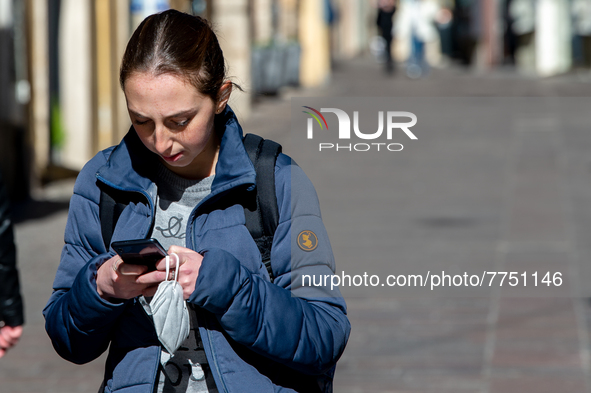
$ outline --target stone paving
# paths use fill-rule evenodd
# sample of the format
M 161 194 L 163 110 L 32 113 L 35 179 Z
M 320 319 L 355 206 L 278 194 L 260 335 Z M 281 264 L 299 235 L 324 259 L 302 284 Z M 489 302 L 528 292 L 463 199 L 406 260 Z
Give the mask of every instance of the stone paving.
M 286 91 L 281 97 L 261 98 L 252 118 L 242 124 L 246 130 L 280 141 L 312 179 L 318 191 L 324 219 L 336 257 L 338 273 L 388 275 L 404 270 L 420 274 L 423 268 L 504 271 L 522 271 L 531 267 L 564 272 L 564 284 L 560 293 L 512 292 L 508 286 L 462 292 L 414 292 L 382 287 L 343 287 L 353 328 L 349 344 L 337 368 L 334 392 L 461 392 L 498 393 L 590 392 L 591 384 L 590 326 L 591 318 L 590 289 L 573 278 L 588 276 L 591 267 L 584 263 L 591 258 L 591 141 L 589 103 L 591 84 L 588 77 L 574 74 L 539 80 L 504 69 L 483 76 L 458 69 L 436 70 L 425 80 L 411 81 L 400 75 L 385 79 L 379 67 L 367 58 L 337 64 L 331 83 L 323 89 Z M 27 321 L 21 343 L 0 360 L 0 393 L 96 392 L 101 381 L 104 357 L 84 366 L 69 364 L 56 355 L 44 330 L 41 312 L 49 296 L 61 249 L 71 180 L 53 184 L 35 196 L 35 202 L 15 207 L 17 240 Z M 377 156 L 323 157 L 295 149 L 290 137 L 292 113 L 290 97 L 412 97 L 430 105 L 445 97 L 474 97 L 464 103 L 464 110 L 437 124 L 417 128 L 418 140 L 401 153 Z M 486 102 L 501 102 L 514 109 L 508 117 L 496 107 L 481 107 Z M 529 97 L 502 100 L 490 97 Z

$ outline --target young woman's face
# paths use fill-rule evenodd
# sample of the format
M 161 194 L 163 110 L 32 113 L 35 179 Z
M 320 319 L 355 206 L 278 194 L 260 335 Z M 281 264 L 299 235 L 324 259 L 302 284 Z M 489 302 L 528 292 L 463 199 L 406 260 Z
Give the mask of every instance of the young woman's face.
M 193 86 L 182 78 L 172 74 L 153 75 L 149 73 L 134 73 L 126 80 L 124 88 L 129 114 L 133 125 L 139 137 L 147 148 L 158 155 L 165 166 L 177 174 L 187 178 L 202 178 L 213 175 L 217 158 L 218 142 L 214 132 L 214 115 L 223 111 L 230 93 L 224 94 L 224 89 L 232 88 L 228 83 L 222 87 L 221 100 L 217 104 L 208 96 L 203 95 Z

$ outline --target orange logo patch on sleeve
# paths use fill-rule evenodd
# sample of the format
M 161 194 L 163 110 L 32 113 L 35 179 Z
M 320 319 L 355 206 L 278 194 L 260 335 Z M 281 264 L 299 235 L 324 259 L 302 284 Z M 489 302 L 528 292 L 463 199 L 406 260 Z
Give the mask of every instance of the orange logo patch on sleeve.
M 299 233 L 297 240 L 297 243 L 300 248 L 305 251 L 313 251 L 317 247 L 318 243 L 318 239 L 315 233 L 309 230 L 305 230 Z

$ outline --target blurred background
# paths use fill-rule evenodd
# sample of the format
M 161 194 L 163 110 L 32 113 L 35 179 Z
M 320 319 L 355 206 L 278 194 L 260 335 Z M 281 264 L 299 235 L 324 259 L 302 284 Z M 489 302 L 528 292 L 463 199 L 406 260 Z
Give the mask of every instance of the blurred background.
M 279 94 L 284 86 L 314 87 L 329 84 L 334 68 L 351 59 L 370 54 L 378 61 L 383 61 L 384 41 L 379 34 L 376 19 L 378 0 L 141 0 L 0 0 L 0 168 L 4 172 L 12 197 L 16 200 L 26 199 L 31 189 L 77 170 L 99 150 L 118 142 L 128 129 L 129 123 L 123 95 L 117 81 L 119 62 L 130 34 L 145 16 L 171 7 L 206 17 L 215 25 L 229 66 L 229 73 L 246 91 L 234 95 L 233 106 L 242 118 L 248 118 L 260 94 Z M 403 63 L 413 56 L 413 20 L 419 17 L 427 28 L 423 35 L 425 61 L 429 67 L 461 66 L 484 71 L 510 66 L 522 73 L 544 77 L 580 70 L 588 72 L 591 65 L 591 2 L 583 0 L 399 0 L 394 16 L 392 54 L 396 62 Z M 421 9 L 418 16 L 413 12 L 418 2 Z
M 101 382 L 104 358 L 80 367 L 59 359 L 44 331 L 41 312 L 51 292 L 51 285 L 59 260 L 69 199 L 77 172 L 98 151 L 119 142 L 131 126 L 118 80 L 119 62 L 131 33 L 144 17 L 172 7 L 211 20 L 228 63 L 228 75 L 245 90 L 233 93 L 231 103 L 245 130 L 280 142 L 312 178 L 321 199 L 323 215 L 335 252 L 339 272 L 392 274 L 393 260 L 443 260 L 448 264 L 480 262 L 502 268 L 516 260 L 585 261 L 590 258 L 591 208 L 591 140 L 588 98 L 591 92 L 591 0 L 397 0 L 393 16 L 383 0 L 0 0 L 0 167 L 12 199 L 26 323 L 21 342 L 0 361 L 0 392 L 95 392 Z M 366 288 L 344 288 L 354 332 L 337 371 L 335 392 L 591 392 L 590 307 L 587 298 L 525 299 L 504 298 L 501 288 L 475 298 L 405 298 Z M 316 162 L 301 152 L 290 151 L 291 97 L 542 97 L 549 106 L 517 101 L 506 127 L 496 127 L 495 118 L 503 117 L 487 101 L 467 100 L 446 121 L 417 130 L 419 141 L 403 152 L 373 161 L 358 156 L 343 166 L 340 160 Z M 366 176 L 378 162 L 392 178 Z M 391 16 L 392 24 L 378 25 L 378 7 Z M 378 253 L 365 261 L 358 243 Z M 364 214 L 375 221 L 360 228 Z M 349 187 L 352 174 L 359 187 Z M 388 61 L 389 34 L 392 63 Z M 383 233 L 373 233 L 378 222 Z

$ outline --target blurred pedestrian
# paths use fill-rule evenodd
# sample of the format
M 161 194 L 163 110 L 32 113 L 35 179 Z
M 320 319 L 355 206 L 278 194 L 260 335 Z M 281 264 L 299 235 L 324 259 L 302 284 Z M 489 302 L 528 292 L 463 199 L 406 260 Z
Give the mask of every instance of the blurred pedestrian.
M 535 32 L 536 34 L 536 26 L 537 4 L 535 0 L 512 0 L 509 5 L 508 13 L 512 22 L 511 26 L 512 32 L 515 37 L 516 42 L 514 52 L 515 63 L 519 68 L 527 70 L 535 70 L 537 61 Z
M 379 0 L 378 7 L 377 24 L 381 35 L 385 43 L 384 53 L 385 61 L 385 69 L 386 73 L 391 74 L 394 70 L 394 63 L 391 49 L 393 38 L 393 18 L 396 11 L 396 0 Z
M 503 19 L 504 31 L 503 36 L 504 54 L 504 58 L 503 60 L 504 64 L 515 65 L 515 55 L 517 48 L 517 36 L 513 28 L 513 18 L 510 13 L 510 8 L 512 0 L 506 0 L 503 9 Z
M 0 358 L 19 341 L 22 333 L 22 326 L 24 322 L 23 305 L 20 289 L 18 273 L 16 265 L 16 249 L 14 241 L 13 227 L 10 216 L 10 204 L 7 191 L 0 173 Z
M 442 57 L 442 63 L 447 64 L 453 55 L 453 38 L 452 34 L 453 16 L 451 1 L 446 1 L 444 6 L 442 5 L 436 19 L 436 27 L 439 33 L 440 49 L 439 47 Z
M 591 2 L 587 0 L 572 0 L 571 12 L 573 23 L 572 27 L 573 37 L 573 56 L 575 65 L 581 66 L 585 68 L 591 68 Z
M 425 58 L 425 44 L 435 40 L 439 36 L 435 25 L 439 11 L 439 4 L 432 0 L 410 0 L 409 7 L 411 42 L 411 54 L 406 69 L 407 76 L 412 79 L 417 79 L 426 75 L 429 71 L 429 66 Z
M 334 274 L 334 259 L 321 217 L 315 190 L 303 171 L 287 156 L 276 150 L 271 159 L 263 142 L 260 148 L 244 142 L 242 129 L 228 103 L 234 84 L 226 78 L 224 57 L 217 38 L 207 20 L 172 10 L 146 17 L 133 34 L 124 53 L 119 78 L 126 100 L 132 126 L 120 144 L 100 152 L 85 165 L 78 177 L 70 204 L 63 252 L 54 283 L 54 290 L 44 311 L 46 329 L 58 354 L 76 364 L 90 362 L 109 349 L 102 392 L 166 393 L 241 392 L 331 392 L 336 363 L 344 350 L 350 329 L 344 301 L 338 290 L 306 286 L 298 278 L 305 274 L 324 277 Z M 116 241 L 152 238 L 160 241 L 177 263 L 169 272 L 168 255 L 152 266 L 133 264 L 116 255 L 108 239 Z M 274 190 L 268 209 L 275 205 L 276 218 L 247 210 L 268 227 L 276 225 L 273 236 L 266 236 L 260 243 L 269 254 L 266 263 L 246 224 L 251 221 L 244 209 L 264 202 L 266 185 Z M 113 226 L 113 214 L 105 215 L 107 195 L 124 204 Z M 258 155 L 270 172 L 260 177 L 248 154 Z M 113 229 L 108 237 L 103 229 Z

